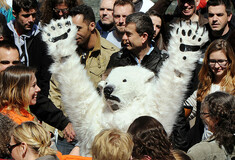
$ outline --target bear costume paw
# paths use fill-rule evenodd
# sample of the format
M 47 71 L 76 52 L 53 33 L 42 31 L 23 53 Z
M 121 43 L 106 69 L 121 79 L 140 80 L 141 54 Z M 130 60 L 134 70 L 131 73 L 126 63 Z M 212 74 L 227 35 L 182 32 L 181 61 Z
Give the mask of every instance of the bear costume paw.
M 73 18 L 69 17 L 66 19 L 62 18 L 58 20 L 51 20 L 50 24 L 47 25 L 43 27 L 43 31 L 42 36 L 43 40 L 47 43 L 49 51 L 49 55 L 51 55 L 55 62 L 56 61 L 64 61 L 65 57 L 68 57 L 74 53 L 76 49 L 76 42 L 75 38 L 76 36 L 77 30 L 76 26 L 72 23 L 72 19 Z
M 172 32 L 172 39 L 178 44 L 179 48 L 178 47 L 179 52 L 195 52 L 199 51 L 204 44 L 208 41 L 208 33 L 205 27 L 201 27 L 198 23 L 192 22 L 188 23 L 184 21 L 182 21 L 179 23 L 174 25 L 174 28 Z

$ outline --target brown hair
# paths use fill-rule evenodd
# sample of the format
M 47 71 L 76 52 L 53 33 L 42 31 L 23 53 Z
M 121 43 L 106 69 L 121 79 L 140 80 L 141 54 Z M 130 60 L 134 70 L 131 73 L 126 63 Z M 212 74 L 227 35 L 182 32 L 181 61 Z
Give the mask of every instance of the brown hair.
M 34 75 L 36 71 L 36 69 L 28 67 L 21 65 L 17 65 L 19 66 L 11 66 L 9 67 L 5 70 L 1 72 L 0 77 L 0 91 L 1 89 L 0 96 L 0 107 L 5 107 L 7 106 L 9 110 L 13 109 L 17 112 L 19 112 L 21 107 L 22 108 L 26 107 L 29 105 L 29 101 L 30 99 L 28 93 L 29 93 L 30 83 L 32 80 L 33 73 Z
M 171 152 L 171 144 L 167 136 L 167 134 L 163 127 L 161 123 L 152 117 L 147 116 L 143 116 L 134 120 L 134 121 L 130 126 L 127 132 L 131 134 L 133 137 L 134 146 L 133 150 L 132 155 L 134 159 L 141 159 L 147 156 L 151 157 L 151 159 L 156 160 L 160 159 L 158 160 L 165 159 L 170 160 L 174 159 L 174 158 Z
M 212 84 L 214 82 L 215 78 L 213 73 L 208 64 L 209 64 L 209 57 L 211 53 L 221 50 L 226 56 L 228 60 L 229 65 L 227 67 L 227 73 L 223 78 L 221 82 L 221 87 L 227 92 L 233 95 L 235 94 L 235 54 L 234 54 L 232 46 L 225 40 L 221 39 L 217 39 L 210 44 L 206 51 L 202 67 L 199 73 L 199 85 L 197 95 L 197 100 L 201 102 L 209 92 Z

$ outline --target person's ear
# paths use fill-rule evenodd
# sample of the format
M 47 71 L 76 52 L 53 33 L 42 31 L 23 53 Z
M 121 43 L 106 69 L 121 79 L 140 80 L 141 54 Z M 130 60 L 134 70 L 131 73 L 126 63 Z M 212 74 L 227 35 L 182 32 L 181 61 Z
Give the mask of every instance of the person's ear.
M 141 35 L 142 39 L 142 43 L 145 43 L 148 39 L 148 33 L 145 32 Z
M 90 22 L 89 27 L 89 28 L 92 32 L 94 30 L 96 26 L 95 22 Z
M 228 22 L 230 22 L 232 17 L 232 13 L 231 12 L 228 16 Z
M 12 9 L 12 13 L 15 18 L 17 17 L 15 16 L 17 16 L 15 11 L 13 10 Z
M 27 153 L 28 147 L 27 143 L 23 142 L 22 142 L 20 146 L 21 154 L 22 152 L 22 157 L 25 157 L 26 153 Z

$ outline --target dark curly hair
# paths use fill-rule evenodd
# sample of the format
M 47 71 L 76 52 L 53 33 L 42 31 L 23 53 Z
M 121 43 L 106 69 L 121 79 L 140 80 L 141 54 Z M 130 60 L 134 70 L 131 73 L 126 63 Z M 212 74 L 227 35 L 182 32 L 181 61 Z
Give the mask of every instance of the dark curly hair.
M 171 144 L 169 140 L 168 139 L 167 134 L 162 125 L 160 122 L 153 118 L 148 116 L 144 116 L 137 118 L 130 126 L 127 133 L 130 133 L 133 137 L 134 146 L 133 150 L 132 155 L 134 159 L 141 159 L 147 156 L 151 157 L 151 159 L 156 160 L 160 159 L 163 160 L 169 160 L 174 159 L 174 158 L 171 152 Z
M 41 17 L 41 21 L 42 25 L 45 25 L 50 23 L 51 19 L 56 19 L 56 15 L 54 11 L 53 10 L 54 7 L 59 4 L 63 3 L 67 4 L 66 5 L 69 9 L 69 11 L 72 7 L 76 7 L 75 6 L 83 4 L 83 1 L 81 0 L 45 0 L 42 5 L 41 9 L 40 10 L 42 15 Z
M 214 131 L 213 135 L 215 136 L 215 140 L 219 142 L 219 147 L 224 146 L 224 147 L 229 154 L 230 154 L 234 151 L 235 137 L 235 98 L 234 96 L 224 92 L 218 92 L 220 91 L 212 93 L 207 96 L 206 96 L 202 104 L 201 110 L 207 108 L 209 113 L 210 117 L 219 121 L 215 125 Z
M 10 142 L 10 132 L 16 124 L 9 118 L 6 116 L 0 113 L 0 158 L 9 158 L 11 157 L 9 152 L 7 148 L 7 144 L 11 143 Z

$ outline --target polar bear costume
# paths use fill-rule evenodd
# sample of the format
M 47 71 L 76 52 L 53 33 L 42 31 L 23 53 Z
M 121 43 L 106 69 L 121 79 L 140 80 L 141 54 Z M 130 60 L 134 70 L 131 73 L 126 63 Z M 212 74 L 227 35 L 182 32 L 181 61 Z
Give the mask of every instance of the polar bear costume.
M 202 45 L 208 40 L 208 32 L 201 28 L 196 24 L 189 25 L 184 22 L 175 25 L 171 33 L 172 35 L 168 49 L 169 57 L 164 63 L 159 73 L 159 78 L 155 77 L 153 72 L 144 68 L 137 66 L 132 66 L 120 67 L 113 69 L 105 81 L 101 81 L 99 85 L 100 95 L 87 75 L 86 71 L 81 63 L 78 54 L 76 54 L 76 26 L 72 24 L 71 17 L 67 19 L 62 19 L 52 22 L 43 29 L 43 40 L 49 45 L 49 53 L 55 61 L 51 66 L 50 70 L 56 77 L 60 85 L 65 110 L 73 124 L 79 143 L 81 154 L 83 156 L 88 156 L 94 138 L 102 129 L 116 128 L 126 132 L 130 124 L 137 118 L 144 115 L 152 116 L 160 121 L 169 135 L 171 131 L 184 97 L 191 74 L 195 67 L 195 65 L 201 54 L 199 50 Z

